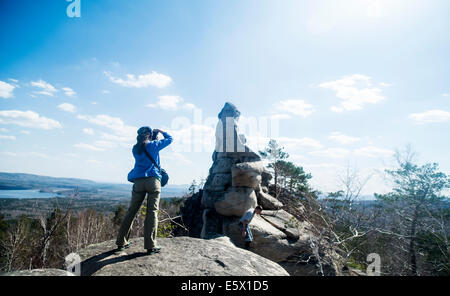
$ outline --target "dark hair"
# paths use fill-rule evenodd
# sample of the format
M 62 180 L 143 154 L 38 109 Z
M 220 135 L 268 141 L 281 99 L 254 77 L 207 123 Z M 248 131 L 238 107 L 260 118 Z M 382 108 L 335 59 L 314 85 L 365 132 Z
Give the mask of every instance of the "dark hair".
M 143 153 L 145 148 L 145 140 L 150 139 L 152 139 L 152 135 L 153 133 L 151 128 L 149 127 L 142 127 L 138 129 L 137 134 L 138 134 L 136 140 L 137 138 L 137 143 L 133 146 L 133 150 L 132 150 L 134 154 L 138 154 L 139 155 Z
M 258 205 L 255 207 L 255 210 L 259 210 L 262 211 L 263 210 L 262 206 Z

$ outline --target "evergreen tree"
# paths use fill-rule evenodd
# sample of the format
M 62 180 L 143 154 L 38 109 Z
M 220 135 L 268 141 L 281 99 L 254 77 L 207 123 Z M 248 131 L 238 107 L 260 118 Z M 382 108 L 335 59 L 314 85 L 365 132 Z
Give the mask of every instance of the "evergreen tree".
M 288 161 L 283 160 L 279 160 L 276 164 L 277 169 L 278 168 L 281 186 L 286 189 L 287 189 L 291 192 L 297 193 L 300 192 L 305 192 L 309 191 L 308 179 L 311 179 L 311 174 L 306 174 L 302 166 L 297 166 L 293 163 Z
M 289 158 L 289 154 L 283 151 L 284 147 L 279 146 L 279 145 L 276 141 L 276 140 L 271 139 L 268 144 L 268 145 L 263 151 L 259 151 L 259 153 L 262 157 L 263 158 L 268 160 L 269 162 L 268 168 L 272 169 L 274 174 L 274 182 L 276 193 L 277 195 L 278 193 L 278 178 L 280 170 L 279 165 L 279 161 L 285 159 Z

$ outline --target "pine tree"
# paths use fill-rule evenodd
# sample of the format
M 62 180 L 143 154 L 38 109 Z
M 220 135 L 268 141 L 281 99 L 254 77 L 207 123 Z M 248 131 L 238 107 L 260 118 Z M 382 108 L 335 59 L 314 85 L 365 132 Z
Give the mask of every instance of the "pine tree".
M 268 145 L 263 151 L 259 151 L 259 153 L 262 157 L 263 158 L 268 160 L 269 162 L 268 168 L 272 169 L 274 173 L 274 182 L 276 195 L 278 195 L 278 178 L 280 170 L 279 165 L 279 161 L 285 159 L 289 158 L 289 154 L 283 151 L 284 147 L 279 146 L 279 145 L 276 141 L 276 140 L 271 139 L 268 144 Z

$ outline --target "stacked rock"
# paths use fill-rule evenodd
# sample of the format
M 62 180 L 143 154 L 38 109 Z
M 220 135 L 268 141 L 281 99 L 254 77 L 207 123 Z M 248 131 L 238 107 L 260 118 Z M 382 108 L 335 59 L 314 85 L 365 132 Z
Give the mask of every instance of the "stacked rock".
M 267 187 L 271 176 L 265 169 L 260 157 L 256 154 L 252 152 L 245 152 L 225 153 L 221 152 L 214 155 L 214 161 L 203 189 L 202 202 L 203 207 L 209 209 L 215 209 L 216 212 L 224 216 L 232 216 L 241 217 L 248 209 L 256 207 L 259 203 L 264 209 L 271 210 L 276 210 L 282 208 L 282 203 L 267 193 L 268 189 Z M 262 183 L 263 178 L 267 183 Z
M 216 149 L 213 154 L 213 162 L 203 189 L 201 204 L 204 209 L 203 216 L 203 225 L 201 237 L 207 237 L 211 234 L 217 232 L 217 220 L 216 213 L 226 217 L 241 217 L 248 209 L 256 207 L 259 203 L 264 209 L 271 210 L 276 210 L 281 208 L 282 204 L 273 197 L 268 194 L 268 186 L 271 176 L 265 169 L 260 156 L 252 151 L 245 143 L 245 136 L 240 134 L 236 124 L 240 114 L 236 107 L 230 103 L 227 102 L 219 114 L 219 121 L 216 132 Z M 234 141 L 238 142 L 230 145 Z
M 216 147 L 212 157 L 213 162 L 203 189 L 188 199 L 181 210 L 183 220 L 189 231 L 189 235 L 208 239 L 223 235 L 228 236 L 236 246 L 242 247 L 244 243 L 238 224 L 240 218 L 249 209 L 260 205 L 264 208 L 261 216 L 255 215 L 250 226 L 254 239 L 251 251 L 271 260 L 284 264 L 288 257 L 300 253 L 311 254 L 310 245 L 315 238 L 311 231 L 311 224 L 306 221 L 300 221 L 290 214 L 282 209 L 283 204 L 268 193 L 269 182 L 272 177 L 265 169 L 260 156 L 252 151 L 245 143 L 245 136 L 238 134 L 237 121 L 240 113 L 233 104 L 226 103 L 219 115 L 219 121 L 216 131 Z M 299 205 L 299 212 L 305 211 L 304 207 Z M 231 152 L 227 147 L 235 148 Z M 235 142 L 230 145 L 230 140 Z M 298 270 L 295 265 L 294 270 Z

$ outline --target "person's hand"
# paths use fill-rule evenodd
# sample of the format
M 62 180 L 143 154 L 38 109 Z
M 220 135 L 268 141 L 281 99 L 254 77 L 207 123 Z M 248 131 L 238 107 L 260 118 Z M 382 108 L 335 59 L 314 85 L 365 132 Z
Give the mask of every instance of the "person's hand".
M 246 231 L 243 231 L 242 234 L 243 237 L 247 236 L 246 235 Z

